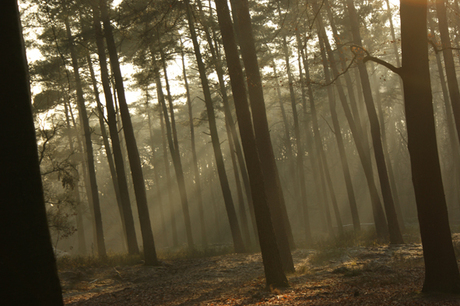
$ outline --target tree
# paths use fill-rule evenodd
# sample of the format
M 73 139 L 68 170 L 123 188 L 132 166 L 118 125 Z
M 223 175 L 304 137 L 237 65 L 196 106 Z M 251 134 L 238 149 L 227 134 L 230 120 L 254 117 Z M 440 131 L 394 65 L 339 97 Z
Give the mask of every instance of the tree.
M 238 53 L 228 6 L 225 0 L 215 0 L 220 27 L 231 80 L 240 133 L 245 157 L 247 162 L 248 174 L 249 175 L 256 221 L 266 279 L 267 286 L 282 287 L 288 286 L 288 282 L 283 270 L 283 265 L 278 247 L 273 225 L 264 182 L 261 161 L 256 146 L 254 146 L 255 139 L 249 106 L 247 98 L 242 69 Z
M 422 292 L 451 292 L 460 293 L 460 276 L 452 243 L 438 154 L 433 111 L 427 44 L 427 0 L 421 0 L 416 2 L 409 0 L 401 0 L 400 12 L 401 27 L 402 65 L 400 72 L 403 82 L 408 140 L 408 147 L 410 156 L 412 177 L 416 199 L 419 223 L 422 242 L 425 266 L 425 279 Z
M 18 305 L 63 305 L 62 296 L 49 231 L 47 226 L 46 215 L 32 114 L 27 66 L 17 4 L 14 0 L 3 1 L 0 13 L 0 38 L 7 48 L 2 48 L 0 52 L 0 88 L 2 95 L 0 102 L 0 125 L 3 132 L 0 137 L 5 146 L 0 152 L 0 190 L 2 194 L 2 202 L 0 210 L 0 241 L 2 248 L 0 255 L 0 272 L 2 276 L 0 283 L 2 290 L 2 301 Z
M 195 56 L 198 66 L 206 107 L 210 131 L 213 150 L 222 191 L 234 245 L 235 252 L 240 253 L 245 252 L 246 250 L 243 240 L 232 197 L 227 176 L 219 140 L 215 115 L 213 103 L 204 65 L 201 54 L 198 42 L 190 6 L 189 0 L 185 0 L 185 6 L 189 28 L 193 43 Z
M 460 277 L 457 263 L 453 247 L 444 192 L 438 153 L 434 117 L 428 55 L 427 24 L 427 0 L 422 0 L 415 2 L 411 0 L 401 0 L 400 11 L 401 29 L 402 65 L 399 69 L 374 57 L 368 56 L 365 60 L 373 60 L 385 66 L 401 76 L 403 83 L 409 153 L 411 164 L 412 181 L 415 193 L 425 266 L 425 277 L 422 292 L 433 292 L 460 293 Z
M 104 26 L 106 42 L 109 53 L 111 67 L 114 74 L 120 109 L 129 161 L 137 204 L 145 259 L 145 265 L 158 265 L 159 263 L 156 252 L 147 202 L 147 198 L 144 179 L 139 154 L 132 124 L 128 106 L 126 100 L 122 76 L 112 28 L 108 14 L 108 5 L 106 0 L 100 0 L 101 18 Z
M 90 197 L 94 213 L 96 243 L 99 257 L 107 257 L 105 246 L 100 205 L 96 176 L 95 164 L 93 152 L 90 127 L 84 97 L 79 71 L 78 59 L 74 44 L 74 39 L 71 32 L 69 17 L 65 15 L 65 25 L 67 37 L 70 43 L 69 44 L 73 69 L 77 92 L 77 101 L 79 112 L 84 134 L 84 148 L 86 156 L 90 185 L 90 191 L 89 198 Z
M 387 161 L 386 163 L 381 137 L 380 127 L 377 114 L 374 103 L 367 69 L 363 62 L 358 60 L 357 64 L 361 83 L 363 91 L 366 108 L 370 123 L 371 136 L 377 168 L 381 189 L 385 211 L 388 223 L 390 243 L 397 244 L 404 243 L 398 222 L 387 170 Z M 353 38 L 354 42 L 357 46 L 361 46 L 361 37 L 359 29 L 359 23 L 357 14 L 353 0 L 347 0 L 347 4 Z

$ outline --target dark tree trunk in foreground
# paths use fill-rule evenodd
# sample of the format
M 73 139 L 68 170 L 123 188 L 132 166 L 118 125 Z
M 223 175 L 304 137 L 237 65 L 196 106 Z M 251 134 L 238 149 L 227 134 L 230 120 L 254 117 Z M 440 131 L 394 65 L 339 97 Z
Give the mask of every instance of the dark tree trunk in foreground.
M 425 279 L 422 292 L 441 292 L 460 293 L 460 279 L 458 267 L 452 243 L 447 210 L 442 181 L 437 147 L 433 109 L 428 56 L 427 27 L 427 1 L 422 0 L 415 2 L 411 0 L 401 0 L 400 15 L 401 13 L 401 22 L 402 67 L 400 71 L 403 82 L 408 142 L 412 176 L 416 200 L 425 264 Z
M 232 86 L 241 139 L 246 160 L 252 193 L 255 214 L 262 256 L 266 279 L 267 286 L 280 287 L 285 287 L 289 285 L 284 272 L 271 218 L 270 211 L 265 190 L 262 168 L 257 149 L 254 145 L 255 139 L 245 87 L 242 69 L 235 40 L 229 9 L 225 0 L 215 0 L 218 15 L 219 25 L 221 30 Z
M 216 121 L 212 99 L 207 78 L 204 64 L 202 59 L 194 25 L 193 17 L 191 13 L 190 4 L 188 0 L 185 0 L 186 9 L 188 22 L 194 48 L 195 55 L 199 70 L 203 93 L 204 95 L 210 131 L 215 160 L 220 182 L 231 232 L 234 245 L 234 250 L 238 253 L 245 252 L 245 247 L 243 241 L 241 232 L 229 185 L 228 179 L 226 172 L 222 153 L 219 140 Z
M 106 0 L 100 0 L 101 15 L 104 26 L 105 35 L 110 58 L 111 67 L 114 74 L 120 110 L 128 155 L 129 165 L 130 165 L 134 188 L 138 211 L 142 237 L 145 263 L 147 265 L 156 265 L 159 263 L 157 258 L 147 201 L 146 191 L 138 149 L 129 112 L 128 106 L 126 101 L 123 82 L 114 39 L 112 31 L 112 27 L 108 16 Z
M 87 162 L 90 187 L 90 202 L 92 206 L 94 214 L 95 233 L 98 256 L 105 257 L 107 256 L 105 246 L 100 205 L 95 168 L 95 164 L 92 145 L 91 134 L 87 112 L 84 99 L 82 86 L 79 73 L 79 68 L 77 55 L 74 44 L 68 18 L 65 19 L 67 37 L 70 42 L 69 44 L 77 94 L 77 101 L 80 118 L 84 133 L 84 148 Z
M 13 305 L 63 305 L 62 295 L 48 227 L 39 166 L 36 141 L 31 108 L 29 84 L 26 60 L 16 0 L 2 1 L 0 13 L 0 38 L 4 46 L 0 52 L 0 89 L 2 93 L 0 101 L 0 127 L 2 131 L 0 141 L 4 146 L 0 152 L 0 191 L 2 196 L 0 208 L 0 242 L 1 246 L 0 259 L 0 287 L 2 303 Z

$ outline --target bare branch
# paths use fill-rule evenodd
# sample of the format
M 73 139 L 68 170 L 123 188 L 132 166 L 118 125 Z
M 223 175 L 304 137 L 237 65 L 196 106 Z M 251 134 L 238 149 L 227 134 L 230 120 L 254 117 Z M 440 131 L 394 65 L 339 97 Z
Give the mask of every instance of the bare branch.
M 372 61 L 384 66 L 395 73 L 399 75 L 401 75 L 401 71 L 402 69 L 400 66 L 399 68 L 394 66 L 387 62 L 375 57 L 371 56 L 365 56 L 367 57 L 363 58 L 363 62 L 365 63 L 368 61 Z

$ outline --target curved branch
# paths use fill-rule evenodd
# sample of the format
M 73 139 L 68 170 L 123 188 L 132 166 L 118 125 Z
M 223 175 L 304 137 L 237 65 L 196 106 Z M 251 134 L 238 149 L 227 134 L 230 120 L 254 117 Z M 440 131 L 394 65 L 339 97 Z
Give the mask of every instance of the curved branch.
M 402 68 L 400 67 L 396 67 L 387 62 L 375 57 L 371 56 L 367 56 L 363 58 L 363 62 L 365 63 L 368 61 L 372 61 L 377 63 L 387 68 L 397 74 L 401 76 Z

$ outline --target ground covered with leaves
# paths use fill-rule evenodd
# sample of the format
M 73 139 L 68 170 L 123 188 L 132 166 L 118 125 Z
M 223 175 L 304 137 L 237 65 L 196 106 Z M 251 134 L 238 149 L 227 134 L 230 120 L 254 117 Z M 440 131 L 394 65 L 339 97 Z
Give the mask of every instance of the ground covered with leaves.
M 209 257 L 165 260 L 161 266 L 149 267 L 140 264 L 122 265 L 114 266 L 109 264 L 98 267 L 79 267 L 60 269 L 60 276 L 66 305 L 309 305 L 460 305 L 460 296 L 448 295 L 428 295 L 420 293 L 422 287 L 424 270 L 421 245 L 416 243 L 401 245 L 382 245 L 351 247 L 328 247 L 320 250 L 300 249 L 293 252 L 296 273 L 289 275 L 290 288 L 274 289 L 266 288 L 260 253 L 248 254 L 229 254 Z

